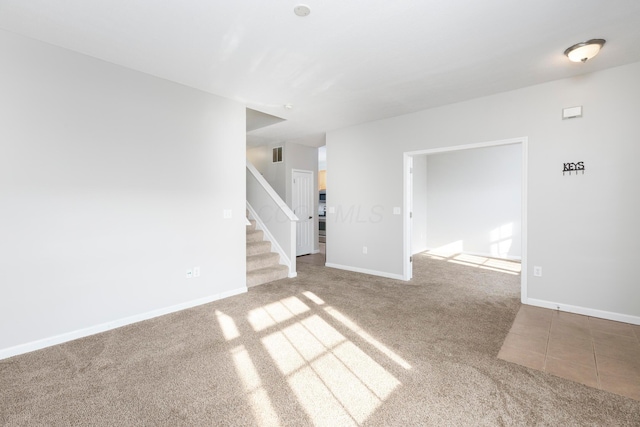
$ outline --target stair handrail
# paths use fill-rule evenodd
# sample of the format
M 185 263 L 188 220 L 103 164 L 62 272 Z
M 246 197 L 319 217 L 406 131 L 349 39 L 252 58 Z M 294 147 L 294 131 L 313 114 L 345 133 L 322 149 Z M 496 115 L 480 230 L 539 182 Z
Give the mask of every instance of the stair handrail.
M 299 220 L 295 214 L 271 186 L 262 175 L 247 158 L 246 163 L 247 168 L 264 189 L 288 218 L 289 220 L 293 221 L 297 221 Z
M 272 245 L 272 249 L 280 254 L 280 263 L 287 266 L 289 270 L 288 277 L 296 277 L 296 225 L 298 218 L 255 167 L 247 158 L 247 209 L 250 213 L 250 217 L 256 221 L 258 228 L 262 230 Z M 260 215 L 271 210 L 273 215 Z

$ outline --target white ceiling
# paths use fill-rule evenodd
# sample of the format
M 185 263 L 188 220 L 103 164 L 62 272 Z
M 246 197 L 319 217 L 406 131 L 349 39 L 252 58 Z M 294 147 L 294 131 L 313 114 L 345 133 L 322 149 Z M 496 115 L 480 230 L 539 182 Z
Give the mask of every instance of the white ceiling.
M 4 29 L 245 103 L 250 108 L 287 120 L 248 132 L 248 145 L 289 140 L 312 145 L 323 145 L 326 131 L 620 65 L 640 61 L 640 0 L 303 0 L 311 9 L 311 15 L 301 18 L 292 13 L 296 0 L 0 0 L 0 27 Z M 607 43 L 598 57 L 584 64 L 571 63 L 562 55 L 565 47 L 592 38 L 607 38 Z M 294 109 L 286 110 L 284 104 L 292 104 Z

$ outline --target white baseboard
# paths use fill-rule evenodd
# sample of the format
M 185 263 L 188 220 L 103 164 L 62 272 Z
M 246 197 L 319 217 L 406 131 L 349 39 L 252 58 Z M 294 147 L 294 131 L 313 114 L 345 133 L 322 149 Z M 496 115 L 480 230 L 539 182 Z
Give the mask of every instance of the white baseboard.
M 464 254 L 489 258 L 500 259 L 510 260 L 517 261 L 521 261 L 522 256 L 509 256 L 511 255 L 503 256 L 493 255 L 489 253 L 477 252 L 463 251 L 460 253 Z M 425 248 L 425 249 L 419 252 L 424 252 L 429 251 L 436 249 L 437 248 Z M 420 253 L 415 251 L 414 255 L 418 253 Z
M 629 315 L 582 307 L 536 299 L 528 298 L 525 304 L 545 308 L 594 317 L 621 322 L 628 323 L 636 325 L 640 325 L 640 317 L 638 316 Z
M 175 312 L 202 305 L 232 296 L 248 292 L 247 288 L 244 287 L 171 306 L 135 315 L 70 332 L 65 333 L 0 350 L 0 360 L 34 351 L 103 332 Z
M 219 294 L 219 298 L 215 299 L 218 300 L 223 299 L 249 292 L 248 291 L 248 289 L 245 285 L 245 287 L 237 288 L 229 291 L 223 292 Z M 196 305 L 200 305 L 202 304 L 198 304 Z
M 355 267 L 341 265 L 337 264 L 329 263 L 325 263 L 325 267 L 333 268 L 355 272 L 360 273 L 383 277 L 392 279 L 403 280 L 404 282 L 404 278 L 402 275 L 372 270 Z

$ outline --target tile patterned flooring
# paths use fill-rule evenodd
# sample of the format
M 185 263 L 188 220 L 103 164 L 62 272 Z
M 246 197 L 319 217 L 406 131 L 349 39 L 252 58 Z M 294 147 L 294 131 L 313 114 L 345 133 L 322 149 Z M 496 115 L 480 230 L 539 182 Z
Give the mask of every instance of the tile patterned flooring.
M 534 369 L 539 370 L 592 387 L 618 394 L 640 401 L 640 326 L 547 309 L 523 305 L 520 309 L 499 353 L 498 358 Z

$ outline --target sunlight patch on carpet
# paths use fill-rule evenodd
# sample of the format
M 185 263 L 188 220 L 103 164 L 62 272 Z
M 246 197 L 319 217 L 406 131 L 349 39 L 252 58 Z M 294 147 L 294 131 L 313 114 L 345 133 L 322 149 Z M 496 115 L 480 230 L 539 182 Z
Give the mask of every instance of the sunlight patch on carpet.
M 229 341 L 239 337 L 240 334 L 233 318 L 218 310 L 216 310 L 215 313 L 221 330 L 226 340 Z
M 247 318 L 255 332 L 261 331 L 277 324 L 291 319 L 310 310 L 309 306 L 296 297 L 292 296 L 250 311 Z
M 394 352 L 374 338 L 351 320 L 337 310 L 331 307 L 328 307 L 324 309 L 328 314 L 348 328 L 357 335 L 400 366 L 407 370 L 411 369 L 411 365 Z
M 244 346 L 241 345 L 231 350 L 231 352 L 236 371 L 241 380 L 254 416 L 261 426 L 270 426 L 277 427 L 281 425 L 279 418 L 274 408 L 267 392 L 264 388 L 258 372 L 248 352 Z
M 310 300 L 314 302 L 315 304 L 319 305 L 323 305 L 325 302 L 315 294 L 314 293 L 309 291 L 304 291 L 306 292 L 301 293 Z
M 340 419 L 346 425 L 353 425 L 363 423 L 401 383 L 370 357 L 318 315 L 313 315 L 263 338 L 262 343 L 282 374 L 287 378 L 287 382 L 314 424 L 321 425 L 331 420 Z

